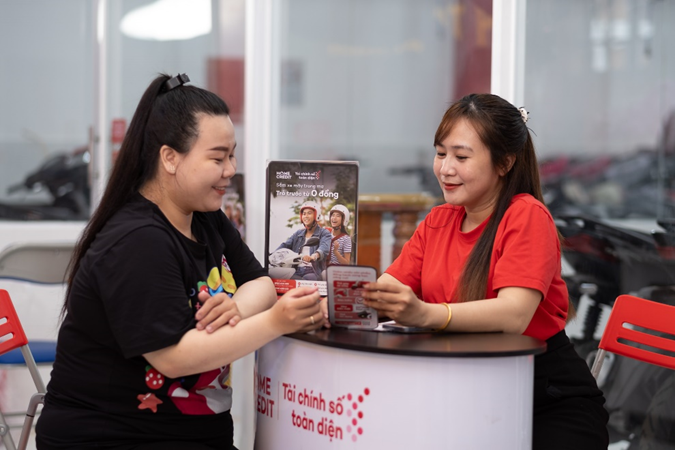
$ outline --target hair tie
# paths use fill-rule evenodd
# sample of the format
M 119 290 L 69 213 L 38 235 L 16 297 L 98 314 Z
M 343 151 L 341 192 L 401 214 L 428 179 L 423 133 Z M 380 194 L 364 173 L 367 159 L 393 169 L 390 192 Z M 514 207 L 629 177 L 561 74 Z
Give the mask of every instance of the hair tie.
M 165 82 L 165 88 L 166 92 L 167 92 L 190 81 L 189 77 L 184 73 L 178 75 L 171 78 Z
M 518 108 L 518 109 L 521 115 L 521 117 L 524 123 L 527 123 L 529 114 L 527 110 L 523 107 Z

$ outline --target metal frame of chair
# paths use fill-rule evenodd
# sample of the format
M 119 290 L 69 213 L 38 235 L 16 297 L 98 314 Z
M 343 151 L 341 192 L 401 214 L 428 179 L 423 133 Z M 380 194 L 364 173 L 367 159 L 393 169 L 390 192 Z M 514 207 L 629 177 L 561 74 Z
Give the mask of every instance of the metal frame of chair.
M 26 336 L 18 316 L 15 310 L 8 292 L 0 289 L 0 355 L 16 349 L 20 349 L 35 385 L 37 392 L 32 395 L 27 408 L 23 426 L 21 432 L 18 446 L 16 446 L 10 432 L 9 427 L 1 410 L 0 412 L 0 437 L 7 450 L 24 450 L 27 446 L 31 431 L 33 421 L 39 405 L 43 403 L 46 389 L 38 370 L 37 365 L 30 350 Z
M 660 336 L 659 334 L 675 335 L 675 306 L 647 300 L 630 295 L 620 295 L 615 302 L 598 347 L 598 351 L 591 370 L 593 375 L 597 380 L 607 352 L 628 357 L 670 369 L 675 369 L 675 340 Z M 655 334 L 635 329 L 635 326 L 649 330 Z

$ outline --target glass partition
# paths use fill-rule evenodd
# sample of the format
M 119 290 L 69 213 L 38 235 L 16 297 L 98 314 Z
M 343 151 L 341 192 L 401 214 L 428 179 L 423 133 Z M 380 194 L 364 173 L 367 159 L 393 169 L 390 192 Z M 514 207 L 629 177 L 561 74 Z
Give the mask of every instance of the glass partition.
M 1 69 L 0 74 L 0 213 L 0 221 L 13 220 L 80 220 L 89 216 L 89 184 L 88 180 L 89 144 L 89 130 L 92 123 L 93 57 L 93 2 L 82 0 L 65 0 L 57 2 L 46 0 L 35 0 L 28 2 L 0 2 L 0 52 Z
M 668 46 L 674 36 L 675 4 L 654 0 L 606 0 L 565 2 L 548 0 L 527 3 L 525 98 L 542 166 L 543 181 L 552 211 L 563 214 L 585 214 L 604 219 L 643 219 L 672 218 L 674 213 L 671 160 L 675 121 L 675 55 Z
M 29 2 L 0 2 L 0 36 L 2 42 L 13 44 L 0 46 L 0 60 L 3 66 L 0 87 L 0 99 L 3 106 L 0 123 L 0 220 L 85 220 L 89 217 L 92 171 L 109 166 L 144 89 L 158 73 L 187 73 L 193 84 L 212 90 L 222 96 L 229 104 L 239 141 L 238 156 L 241 166 L 245 152 L 243 142 L 244 0 L 194 0 L 190 1 L 130 0 L 92 2 L 88 0 L 33 0 Z M 109 159 L 107 164 L 91 167 L 92 156 Z
M 675 261 L 674 242 L 675 192 L 673 185 L 675 158 L 675 56 L 670 44 L 675 36 L 675 3 L 656 0 L 605 0 L 583 1 L 539 0 L 527 2 L 524 98 L 541 164 L 542 182 L 547 202 L 565 239 L 563 248 L 564 260 L 569 264 L 564 272 L 572 297 L 578 308 L 577 318 L 568 324 L 568 332 L 580 354 L 591 364 L 614 298 L 621 294 L 631 294 L 675 306 Z M 674 385 L 672 371 L 620 357 L 605 362 L 599 381 L 607 400 L 606 407 L 610 414 L 610 448 L 675 448 Z
M 281 7 L 279 152 L 282 159 L 335 160 L 355 160 L 360 162 L 359 190 L 363 193 L 418 193 L 423 191 L 440 196 L 438 184 L 431 171 L 434 133 L 444 111 L 454 99 L 471 91 L 488 91 L 490 85 L 491 1 L 430 0 L 417 1 L 403 0 L 284 0 Z

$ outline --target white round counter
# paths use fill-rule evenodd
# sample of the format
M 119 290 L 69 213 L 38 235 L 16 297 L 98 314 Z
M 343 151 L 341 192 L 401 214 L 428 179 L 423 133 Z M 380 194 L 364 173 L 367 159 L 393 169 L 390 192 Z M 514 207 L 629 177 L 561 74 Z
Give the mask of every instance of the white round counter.
M 378 449 L 475 449 L 524 450 L 531 449 L 534 355 L 545 352 L 545 342 L 523 336 L 492 333 L 468 334 L 405 334 L 337 329 L 281 337 L 259 350 L 256 363 L 255 386 L 257 413 L 255 450 Z

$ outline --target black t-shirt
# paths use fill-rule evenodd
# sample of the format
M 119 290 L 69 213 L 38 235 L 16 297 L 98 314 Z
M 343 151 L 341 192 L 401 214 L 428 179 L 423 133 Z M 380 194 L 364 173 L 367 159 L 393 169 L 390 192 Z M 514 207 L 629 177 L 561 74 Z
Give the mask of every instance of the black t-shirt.
M 138 195 L 109 221 L 99 233 L 81 261 L 70 291 L 68 312 L 58 336 L 57 353 L 43 411 L 37 425 L 38 448 L 110 448 L 145 442 L 174 441 L 218 443 L 229 449 L 232 443 L 230 370 L 229 366 L 205 373 L 176 379 L 167 378 L 151 367 L 142 355 L 177 343 L 186 332 L 195 327 L 195 314 L 200 305 L 196 294 L 201 290 L 233 294 L 237 287 L 266 273 L 223 212 L 193 213 L 192 231 L 198 242 L 186 238 L 172 226 L 156 205 Z

